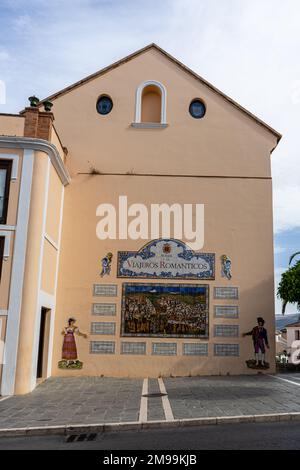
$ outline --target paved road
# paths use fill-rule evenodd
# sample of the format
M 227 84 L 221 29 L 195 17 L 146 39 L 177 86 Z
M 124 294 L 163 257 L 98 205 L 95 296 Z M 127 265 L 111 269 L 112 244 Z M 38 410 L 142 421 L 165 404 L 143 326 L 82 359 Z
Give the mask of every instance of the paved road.
M 152 379 L 140 379 L 85 377 L 51 378 L 39 386 L 30 394 L 12 397 L 6 400 L 0 401 L 0 428 L 53 426 L 57 425 L 115 423 L 139 421 L 142 415 L 143 420 L 164 420 L 247 415 L 300 412 L 300 374 L 284 374 L 276 376 L 260 375 L 230 377 L 195 377 Z M 164 398 L 157 395 L 163 390 L 168 394 Z M 142 397 L 146 389 L 146 397 Z
M 271 423 L 226 425 L 157 430 L 147 430 L 135 432 L 129 431 L 99 434 L 94 442 L 79 442 L 67 443 L 65 438 L 60 436 L 16 438 L 0 438 L 0 450 L 20 450 L 24 449 L 59 450 L 148 450 L 205 450 L 226 449 L 277 450 L 300 450 L 300 423 L 289 422 L 287 423 Z

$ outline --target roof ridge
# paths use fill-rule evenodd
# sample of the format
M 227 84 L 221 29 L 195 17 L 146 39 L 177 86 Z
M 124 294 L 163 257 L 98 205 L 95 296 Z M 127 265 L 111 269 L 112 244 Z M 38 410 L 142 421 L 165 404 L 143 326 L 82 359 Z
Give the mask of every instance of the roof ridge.
M 192 76 L 200 81 L 211 90 L 221 96 L 242 112 L 252 119 L 258 124 L 277 137 L 277 144 L 283 136 L 273 128 L 238 103 L 213 85 L 177 59 L 153 42 L 140 49 L 105 67 L 70 85 L 40 101 L 39 106 L 41 106 L 46 100 L 53 100 L 92 80 L 112 70 L 151 49 L 154 48 L 170 60 L 172 61 Z

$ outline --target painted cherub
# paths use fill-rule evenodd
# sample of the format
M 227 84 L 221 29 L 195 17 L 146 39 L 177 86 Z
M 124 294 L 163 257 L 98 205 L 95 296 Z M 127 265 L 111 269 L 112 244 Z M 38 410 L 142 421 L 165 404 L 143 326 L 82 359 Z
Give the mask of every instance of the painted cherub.
M 226 277 L 229 281 L 232 277 L 231 270 L 231 261 L 227 255 L 222 255 L 221 257 L 222 267 L 221 271 L 222 277 Z
M 109 275 L 111 271 L 111 266 L 113 255 L 113 254 L 109 252 L 101 261 L 102 269 L 100 276 L 102 277 L 105 275 Z

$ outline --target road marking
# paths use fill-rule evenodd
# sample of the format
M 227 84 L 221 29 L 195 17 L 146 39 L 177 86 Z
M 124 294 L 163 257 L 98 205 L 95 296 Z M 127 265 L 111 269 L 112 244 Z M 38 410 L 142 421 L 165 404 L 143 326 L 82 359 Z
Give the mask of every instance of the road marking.
M 139 422 L 147 422 L 148 408 L 148 398 L 143 396 L 144 395 L 148 394 L 148 378 L 145 378 L 143 382 L 142 393 L 140 408 L 139 417 Z
M 297 386 L 300 386 L 300 383 L 299 383 L 289 380 L 281 378 L 282 377 L 275 376 L 268 374 L 268 376 L 276 380 L 277 379 L 285 382 L 290 383 Z
M 12 397 L 10 396 L 6 396 L 1 398 L 0 397 L 0 402 L 1 402 L 10 398 Z
M 162 403 L 166 421 L 174 421 L 174 417 L 170 403 L 168 397 L 168 395 L 162 397 Z M 167 392 L 162 378 L 158 378 L 159 388 L 160 388 L 160 392 L 163 393 L 167 394 Z
M 296 377 L 292 375 L 293 376 L 290 376 L 292 380 L 300 381 L 300 377 L 298 376 L 296 376 Z

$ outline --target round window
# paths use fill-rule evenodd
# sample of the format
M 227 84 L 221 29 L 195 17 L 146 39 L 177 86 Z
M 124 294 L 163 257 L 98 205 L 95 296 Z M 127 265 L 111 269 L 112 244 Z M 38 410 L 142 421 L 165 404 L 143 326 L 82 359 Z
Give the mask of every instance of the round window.
M 206 108 L 204 104 L 201 100 L 197 99 L 196 99 L 192 101 L 189 107 L 189 111 L 192 117 L 198 119 L 203 118 L 206 112 Z
M 110 97 L 105 95 L 106 96 L 102 96 L 98 99 L 96 107 L 97 108 L 97 112 L 102 115 L 106 115 L 110 113 L 113 107 L 113 103 Z

